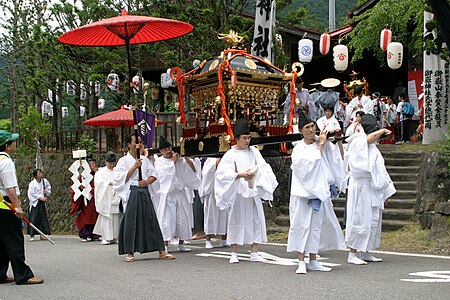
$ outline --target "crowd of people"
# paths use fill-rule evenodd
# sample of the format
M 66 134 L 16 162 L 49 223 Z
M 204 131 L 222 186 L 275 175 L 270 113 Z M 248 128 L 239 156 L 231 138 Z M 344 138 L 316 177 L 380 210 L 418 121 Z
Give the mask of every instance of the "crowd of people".
M 118 244 L 119 255 L 126 255 L 125 262 L 133 262 L 135 253 L 158 252 L 161 260 L 174 260 L 170 246 L 177 240 L 178 251 L 191 251 L 184 241 L 205 236 L 205 248 L 230 247 L 231 253 L 229 263 L 239 263 L 238 246 L 250 245 L 250 262 L 266 262 L 258 253 L 258 245 L 267 241 L 263 201 L 273 200 L 273 193 L 278 185 L 276 176 L 257 148 L 250 145 L 251 135 L 247 119 L 238 119 L 233 128 L 235 143 L 222 158 L 196 158 L 182 157 L 172 150 L 172 145 L 161 135 L 159 142 L 160 156 L 147 154 L 140 138 L 132 135 L 127 139 L 128 153 L 118 160 L 113 152 L 106 153 L 104 167 L 99 168 L 95 159 L 88 160 L 92 177 L 90 199 L 72 198 L 72 214 L 78 213 L 75 221 L 81 242 L 101 240 L 102 245 Z M 386 201 L 396 192 L 384 165 L 384 161 L 376 145 L 382 137 L 393 135 L 395 128 L 392 123 L 394 116 L 399 117 L 399 110 L 390 98 L 385 106 L 379 99 L 379 94 L 373 93 L 373 100 L 363 94 L 363 88 L 356 86 L 355 97 L 345 107 L 331 87 L 313 102 L 308 92 L 299 94 L 310 98 L 296 100 L 295 131 L 302 134 L 303 139 L 293 143 L 290 192 L 290 223 L 287 251 L 297 253 L 299 261 L 296 273 L 304 274 L 310 271 L 332 271 L 317 261 L 318 251 L 349 248 L 348 263 L 358 265 L 382 261 L 368 252 L 380 245 L 382 212 Z M 0 231 L 0 283 L 34 284 L 44 282 L 36 277 L 25 263 L 22 225 L 19 218 L 23 215 L 18 197 L 19 193 L 14 165 L 10 157 L 14 151 L 18 135 L 0 130 L 0 192 L 4 200 L 16 206 L 13 213 L 0 205 L 0 221 L 8 229 Z M 52 188 L 40 169 L 35 169 L 28 191 L 30 203 L 29 218 L 47 234 L 51 234 L 45 207 Z M 339 193 L 347 193 L 345 237 L 334 212 L 331 200 L 338 197 Z M 6 272 L 11 261 L 14 278 L 7 277 Z M 212 236 L 220 236 L 220 245 L 212 245 Z M 30 241 L 34 241 L 36 232 L 29 228 Z M 404 106 L 405 96 L 400 94 L 400 106 Z M 305 264 L 305 256 L 310 258 Z
M 205 238 L 205 248 L 230 247 L 230 263 L 239 263 L 238 246 L 250 245 L 250 262 L 266 262 L 258 253 L 258 245 L 267 241 L 263 201 L 273 199 L 273 193 L 278 183 L 270 165 L 266 162 L 256 147 L 249 146 L 251 138 L 248 120 L 238 119 L 234 127 L 235 144 L 220 158 L 196 158 L 182 157 L 173 151 L 170 143 L 161 135 L 159 142 L 160 155 L 147 155 L 140 139 L 131 134 L 128 140 L 129 151 L 114 167 L 115 155 L 111 152 L 106 155 L 105 175 L 100 176 L 100 171 L 96 172 L 94 190 L 96 209 L 100 216 L 94 225 L 94 234 L 101 236 L 102 244 L 119 243 L 119 254 L 126 254 L 126 262 L 133 262 L 135 252 L 143 253 L 158 251 L 161 259 L 173 260 L 171 244 L 177 244 L 177 251 L 191 251 L 185 242 L 197 238 Z M 348 263 L 359 265 L 382 261 L 368 253 L 379 246 L 382 215 L 385 201 L 396 192 L 384 165 L 383 158 L 375 145 L 382 137 L 393 133 L 388 128 L 380 128 L 379 121 L 374 115 L 357 110 L 370 106 L 371 101 L 362 97 L 348 104 L 348 113 L 354 115 L 354 119 L 348 127 L 345 139 L 336 139 L 336 132 L 341 130 L 339 122 L 332 119 L 335 111 L 330 107 L 324 108 L 324 114 L 317 122 L 301 109 L 297 113 L 296 131 L 302 134 L 303 139 L 295 143 L 292 154 L 290 200 L 290 225 L 287 252 L 297 252 L 299 261 L 297 273 L 304 274 L 308 271 L 331 271 L 316 260 L 318 251 L 345 248 L 350 248 Z M 347 193 L 346 237 L 342 232 L 331 201 L 341 193 Z M 199 201 L 203 213 L 195 213 L 194 201 Z M 220 244 L 214 245 L 212 239 L 215 235 L 220 238 Z M 309 263 L 305 264 L 305 256 L 309 256 Z M 121 219 L 119 227 L 117 220 L 119 214 Z M 348 141 L 344 148 L 342 140 Z M 80 233 L 84 232 L 84 227 L 80 227 Z M 370 201 L 363 201 L 369 195 Z
M 388 144 L 397 144 L 420 141 L 421 137 L 421 129 L 419 126 L 419 121 L 422 113 L 421 109 L 414 109 L 414 107 L 409 101 L 406 94 L 406 90 L 400 81 L 398 88 L 394 91 L 393 96 L 388 96 L 382 97 L 379 92 L 370 93 L 370 91 L 364 89 L 364 85 L 356 85 L 353 90 L 354 97 L 351 100 L 346 97 L 342 98 L 335 88 L 340 84 L 339 80 L 332 78 L 324 79 L 321 83 L 319 89 L 309 92 L 303 86 L 303 82 L 301 78 L 297 78 L 295 89 L 296 98 L 295 101 L 295 108 L 302 111 L 313 120 L 317 122 L 318 127 L 322 129 L 326 127 L 340 133 L 345 133 L 345 136 L 349 136 L 354 133 L 358 123 L 357 118 L 364 114 L 371 114 L 375 117 L 380 128 L 386 128 L 390 130 L 391 134 L 383 138 L 381 143 Z M 284 106 L 284 124 L 288 123 L 289 112 L 291 105 L 291 96 L 288 92 Z M 298 114 L 295 114 L 295 118 L 298 118 Z

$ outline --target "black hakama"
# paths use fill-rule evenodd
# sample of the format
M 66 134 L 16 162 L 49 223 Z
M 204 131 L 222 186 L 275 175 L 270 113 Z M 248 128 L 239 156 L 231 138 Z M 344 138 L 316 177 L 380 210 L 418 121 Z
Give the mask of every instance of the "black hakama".
M 36 206 L 37 207 L 31 207 L 31 209 L 29 213 L 29 221 L 44 233 L 44 234 L 49 235 L 51 234 L 45 202 L 39 201 L 38 202 Z M 31 236 L 32 238 L 34 235 L 38 235 L 40 234 L 36 231 L 30 226 L 28 226 L 27 230 L 27 234 Z
M 137 252 L 142 253 L 157 251 L 164 251 L 165 248 L 161 231 L 149 192 L 147 187 L 130 186 L 130 193 L 126 208 L 125 213 L 121 221 L 119 232 L 119 242 L 118 247 L 119 251 L 119 255 L 124 254 Z
M 194 225 L 193 232 L 195 233 L 204 231 L 204 204 L 201 202 L 198 190 L 194 190 L 193 210 Z

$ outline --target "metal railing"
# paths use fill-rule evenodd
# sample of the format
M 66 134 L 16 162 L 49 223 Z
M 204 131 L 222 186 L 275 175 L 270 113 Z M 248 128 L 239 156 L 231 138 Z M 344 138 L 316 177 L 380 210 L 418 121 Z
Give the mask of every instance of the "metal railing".
M 87 136 L 91 139 L 95 141 L 96 145 L 97 153 L 104 153 L 108 151 L 112 151 L 119 152 L 127 150 L 126 140 L 128 136 L 134 133 L 134 129 L 131 127 L 91 127 L 83 129 L 73 130 L 66 130 L 54 132 L 47 136 L 40 138 L 41 152 L 70 152 L 77 149 L 83 135 Z M 154 128 L 155 132 L 153 143 L 153 148 L 157 148 L 159 135 L 163 135 L 174 146 L 178 147 L 182 131 L 182 126 L 175 121 L 179 114 L 177 113 L 157 113 L 157 117 L 159 125 Z M 188 122 L 195 122 L 193 120 Z

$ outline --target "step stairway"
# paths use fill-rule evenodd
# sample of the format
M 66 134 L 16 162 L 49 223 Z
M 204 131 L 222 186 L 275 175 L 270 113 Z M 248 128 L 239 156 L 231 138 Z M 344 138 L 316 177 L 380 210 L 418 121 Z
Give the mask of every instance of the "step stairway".
M 380 150 L 382 151 L 385 162 L 386 168 L 392 180 L 397 191 L 389 200 L 383 212 L 383 224 L 382 228 L 384 231 L 397 230 L 408 224 L 415 223 L 414 218 L 414 209 L 416 204 L 417 194 L 417 178 L 421 161 L 421 152 L 401 152 L 395 151 L 395 145 L 381 145 Z M 280 213 L 273 221 L 273 226 L 269 226 L 268 233 L 286 231 L 289 226 L 289 208 L 286 206 L 279 207 Z M 339 198 L 333 201 L 334 209 L 342 227 L 344 224 L 345 194 L 341 194 Z

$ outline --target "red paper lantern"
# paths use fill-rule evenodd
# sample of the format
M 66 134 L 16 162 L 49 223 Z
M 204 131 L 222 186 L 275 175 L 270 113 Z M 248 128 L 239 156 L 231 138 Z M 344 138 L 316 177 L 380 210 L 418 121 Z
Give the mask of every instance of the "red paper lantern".
M 328 54 L 328 53 L 330 49 L 331 36 L 327 33 L 323 33 L 320 37 L 320 45 L 319 49 L 321 54 L 324 55 Z
M 390 29 L 388 28 L 386 28 L 382 30 L 380 36 L 380 47 L 383 51 L 387 51 L 387 47 L 390 42 L 391 44 L 392 34 L 392 33 Z

